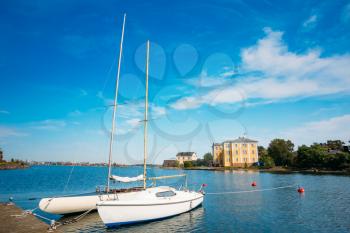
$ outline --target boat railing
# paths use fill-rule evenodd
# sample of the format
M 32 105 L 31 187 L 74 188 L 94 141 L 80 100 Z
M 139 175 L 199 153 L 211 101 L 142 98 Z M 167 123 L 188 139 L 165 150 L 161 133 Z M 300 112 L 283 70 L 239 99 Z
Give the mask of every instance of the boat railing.
M 165 179 L 169 179 L 181 177 L 185 177 L 185 182 L 184 189 L 187 189 L 187 174 L 179 174 L 175 175 L 162 176 L 156 177 L 148 177 L 147 180 L 151 180 L 152 182 L 152 186 L 155 187 L 156 185 L 156 181 L 158 180 Z

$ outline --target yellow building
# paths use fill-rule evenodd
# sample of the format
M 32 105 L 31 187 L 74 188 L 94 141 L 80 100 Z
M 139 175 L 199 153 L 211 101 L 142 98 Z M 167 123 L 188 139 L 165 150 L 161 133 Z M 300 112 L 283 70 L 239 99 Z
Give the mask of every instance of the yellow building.
M 213 151 L 213 156 L 214 164 L 221 166 L 228 167 L 230 166 L 235 167 L 239 167 L 250 166 L 258 161 L 258 152 L 257 145 L 258 141 L 253 140 L 243 137 L 239 137 L 238 139 L 225 141 L 222 143 L 213 143 L 212 149 Z

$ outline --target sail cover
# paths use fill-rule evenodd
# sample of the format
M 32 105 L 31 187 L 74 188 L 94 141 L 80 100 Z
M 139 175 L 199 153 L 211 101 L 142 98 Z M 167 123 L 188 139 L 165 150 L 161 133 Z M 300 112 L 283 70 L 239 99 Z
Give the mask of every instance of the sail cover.
M 112 174 L 111 179 L 119 182 L 123 182 L 125 183 L 129 182 L 142 181 L 143 179 L 143 175 L 141 175 L 134 177 L 124 177 L 113 175 Z

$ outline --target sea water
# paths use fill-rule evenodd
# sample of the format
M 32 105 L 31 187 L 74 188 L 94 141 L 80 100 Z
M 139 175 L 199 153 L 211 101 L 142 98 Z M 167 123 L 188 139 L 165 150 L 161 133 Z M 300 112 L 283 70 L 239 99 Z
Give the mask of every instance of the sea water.
M 296 187 L 254 192 L 249 192 L 215 195 L 206 195 L 202 206 L 190 212 L 161 221 L 147 223 L 107 230 L 96 212 L 91 213 L 78 222 L 60 228 L 66 232 L 205 232 L 350 232 L 350 176 L 320 175 L 305 175 L 297 173 L 285 174 L 277 174 L 247 171 L 213 171 L 191 170 L 186 171 L 156 168 L 149 168 L 147 172 L 149 176 L 158 176 L 184 173 L 188 174 L 188 184 L 191 189 L 198 190 L 203 183 L 207 184 L 206 193 L 257 190 L 299 184 L 305 188 L 305 194 L 297 193 Z M 41 197 L 46 197 L 93 192 L 99 185 L 103 186 L 106 182 L 107 169 L 103 167 L 59 166 L 34 166 L 27 169 L 0 171 L 0 201 L 7 201 L 11 196 L 17 205 L 25 209 L 35 209 Z M 142 173 L 142 167 L 129 167 L 113 168 L 113 174 L 124 176 L 136 176 Z M 161 180 L 156 185 L 171 185 L 178 188 L 185 183 L 184 179 Z M 39 210 L 35 210 L 36 213 L 58 220 L 62 216 L 45 214 Z M 253 181 L 257 183 L 256 187 L 250 186 Z

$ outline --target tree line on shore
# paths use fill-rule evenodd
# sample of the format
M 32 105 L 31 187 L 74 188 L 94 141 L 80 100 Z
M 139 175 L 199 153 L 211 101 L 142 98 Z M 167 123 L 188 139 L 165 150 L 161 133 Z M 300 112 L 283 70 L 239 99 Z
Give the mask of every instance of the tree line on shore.
M 289 140 L 279 139 L 273 139 L 267 148 L 260 146 L 258 147 L 259 161 L 259 165 L 264 168 L 271 168 L 276 166 L 293 167 L 303 169 L 320 169 L 339 170 L 350 169 L 350 159 L 349 146 L 345 146 L 345 143 L 340 140 L 329 140 L 325 143 L 315 143 L 309 146 L 303 145 L 299 146 L 295 151 L 293 142 Z
M 198 167 L 209 167 L 213 165 L 213 157 L 211 153 L 206 153 L 205 155 L 204 153 L 203 159 L 198 159 L 195 161 L 185 161 L 183 165 L 185 167 L 183 168 Z M 176 165 L 179 167 L 179 164 Z
M 28 163 L 24 161 L 17 159 L 11 158 L 10 161 L 8 161 L 4 160 L 3 155 L 3 151 L 1 147 L 0 149 L 0 166 L 14 165 L 18 165 L 23 166 L 28 165 Z

